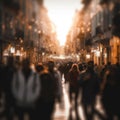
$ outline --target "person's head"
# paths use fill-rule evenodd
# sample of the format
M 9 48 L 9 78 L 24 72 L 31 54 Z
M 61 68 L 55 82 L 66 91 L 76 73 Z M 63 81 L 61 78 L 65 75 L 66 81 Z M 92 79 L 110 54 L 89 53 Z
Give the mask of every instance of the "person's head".
M 72 66 L 71 70 L 75 71 L 79 70 L 78 65 L 74 63 Z
M 39 63 L 38 66 L 37 64 L 35 68 L 37 72 L 40 72 L 44 70 L 44 67 L 42 63 Z
M 84 69 L 82 63 L 78 63 L 80 64 L 77 66 L 79 66 L 79 70 L 82 71 Z
M 92 61 L 88 61 L 87 68 L 91 70 L 94 69 L 94 62 Z
M 51 71 L 53 71 L 55 66 L 55 65 L 54 61 L 48 61 L 47 66 L 48 66 L 48 70 Z

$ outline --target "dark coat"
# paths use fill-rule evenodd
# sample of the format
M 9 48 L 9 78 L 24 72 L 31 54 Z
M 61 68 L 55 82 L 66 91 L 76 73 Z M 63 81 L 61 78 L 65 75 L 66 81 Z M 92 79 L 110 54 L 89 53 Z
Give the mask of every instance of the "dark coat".
M 96 96 L 99 92 L 100 85 L 99 82 L 99 78 L 97 74 L 92 70 L 86 70 L 84 73 L 80 74 L 80 77 L 79 84 L 82 89 L 82 103 L 85 104 L 91 104 L 95 102 L 96 98 Z

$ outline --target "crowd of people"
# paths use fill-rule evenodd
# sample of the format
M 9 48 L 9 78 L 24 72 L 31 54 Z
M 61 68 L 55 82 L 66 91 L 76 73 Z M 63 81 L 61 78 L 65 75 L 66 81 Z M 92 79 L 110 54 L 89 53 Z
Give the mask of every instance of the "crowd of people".
M 109 61 L 105 66 L 104 62 L 100 67 L 100 65 L 96 65 L 93 61 L 89 61 L 86 63 L 73 63 L 71 62 L 66 64 L 66 66 L 63 70 L 67 69 L 65 72 L 65 81 L 69 83 L 69 92 L 70 106 L 71 104 L 70 111 L 70 115 L 69 119 L 72 120 L 72 112 L 73 108 L 75 109 L 76 119 L 77 120 L 81 120 L 80 115 L 79 117 L 79 112 L 78 108 L 79 104 L 80 103 L 83 109 L 85 118 L 87 118 L 84 120 L 94 120 L 94 116 L 97 115 L 100 120 L 120 120 L 120 100 L 119 96 L 120 92 L 120 67 L 119 63 L 113 64 L 112 65 Z M 100 97 L 100 103 L 101 103 L 104 110 L 104 114 L 101 114 L 96 108 L 96 104 L 98 96 Z M 78 101 L 78 95 L 80 95 L 81 93 L 81 99 L 79 103 Z M 72 105 L 72 100 L 75 103 L 73 104 Z
M 69 88 L 68 89 L 68 94 L 70 105 L 69 115 L 68 120 L 73 120 L 72 115 L 72 111 L 75 110 L 75 120 L 82 120 L 78 109 L 80 105 L 82 106 L 85 118 L 85 120 L 94 120 L 94 116 L 97 115 L 100 120 L 116 120 L 114 119 L 120 120 L 120 100 L 119 96 L 120 92 L 120 64 L 111 65 L 110 61 L 107 65 L 103 64 L 102 66 L 97 65 L 92 61 L 88 61 L 87 63 L 69 62 L 65 62 L 57 64 L 55 61 L 51 60 L 44 63 L 40 63 L 34 64 L 34 67 L 31 67 L 31 62 L 27 57 L 20 62 L 15 62 L 13 57 L 9 57 L 7 64 L 1 64 L 0 67 L 0 119 L 4 118 L 4 117 L 8 120 L 14 120 L 15 116 L 20 120 L 25 120 L 25 114 L 29 116 L 29 120 L 52 120 L 55 106 L 56 102 L 61 104 L 63 101 L 63 86 L 62 84 L 68 84 Z M 106 115 L 101 114 L 96 108 L 96 104 L 97 96 L 100 96 L 100 100 L 102 105 Z M 64 76 L 64 83 L 62 81 L 62 76 Z M 81 99 L 78 98 L 81 96 Z
M 46 120 L 50 120 L 52 119 L 52 115 L 54 111 L 54 106 L 56 101 L 61 103 L 62 95 L 62 89 L 61 76 L 60 72 L 56 69 L 54 69 L 55 65 L 53 61 L 48 61 L 47 65 L 38 64 L 33 67 L 35 68 L 31 67 L 30 59 L 26 58 L 20 63 L 15 63 L 13 57 L 9 57 L 7 64 L 5 66 L 1 65 L 0 70 L 0 98 L 3 99 L 4 97 L 5 104 L 3 112 L 0 114 L 1 120 L 4 115 L 7 119 L 8 120 L 12 120 L 16 117 L 20 120 L 24 120 L 25 114 L 29 115 L 29 120 L 39 120 L 41 119 Z

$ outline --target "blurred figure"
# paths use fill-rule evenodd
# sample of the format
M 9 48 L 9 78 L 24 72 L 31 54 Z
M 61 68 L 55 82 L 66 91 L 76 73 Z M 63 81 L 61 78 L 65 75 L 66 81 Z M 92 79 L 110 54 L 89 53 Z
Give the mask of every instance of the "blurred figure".
M 36 108 L 35 108 L 35 118 L 34 118 L 35 120 L 40 120 L 41 119 L 41 110 L 43 110 L 41 109 L 41 92 L 40 92 L 40 94 L 36 102 Z M 43 74 L 45 69 L 44 66 L 42 63 L 39 63 L 35 67 L 36 72 L 39 74 L 40 82 L 41 83 L 41 78 L 40 77 L 41 77 L 41 74 Z M 43 87 L 42 84 L 41 84 L 41 89 L 43 89 Z M 43 91 L 41 90 L 41 91 Z
M 67 62 L 69 63 L 65 63 L 64 66 L 64 74 L 63 72 L 64 75 L 65 83 L 68 83 L 69 81 L 68 77 L 69 77 L 68 73 L 69 75 L 69 70 L 70 70 L 73 63 L 71 62 Z
M 118 120 L 120 119 L 120 96 L 119 98 L 120 90 L 120 68 L 116 66 L 111 66 L 110 68 L 106 70 L 104 75 L 102 85 L 101 83 L 102 97 L 102 103 L 105 110 L 107 116 L 107 120 L 114 120 L 114 118 L 116 115 Z
M 3 116 L 4 117 L 5 110 L 4 112 L 5 108 L 4 104 L 5 105 L 4 103 L 5 101 L 5 96 L 4 98 L 5 94 L 4 96 L 3 85 L 3 76 L 4 70 L 3 72 L 4 66 L 4 65 L 0 60 L 0 120 Z
M 81 100 L 84 112 L 86 119 L 87 120 L 93 120 L 94 115 L 96 110 L 95 111 L 96 96 L 98 95 L 99 91 L 99 78 L 97 74 L 95 73 L 94 68 L 94 63 L 93 61 L 89 61 L 87 65 L 87 68 L 85 72 L 84 70 L 84 72 L 80 74 L 80 77 L 79 84 L 82 89 L 82 98 Z
M 0 63 L 0 99 L 2 97 L 3 89 L 2 90 L 3 85 L 3 81 L 2 78 L 3 80 L 3 75 L 4 71 L 3 70 L 5 66 L 1 61 Z
M 34 120 L 35 118 L 35 112 L 34 114 L 35 110 L 35 107 L 36 101 L 38 98 L 40 94 L 40 90 L 41 88 L 40 84 L 39 75 L 31 69 L 30 64 L 30 60 L 27 58 L 26 58 L 22 61 L 22 65 L 21 68 L 16 71 L 13 78 L 12 85 L 12 92 L 14 96 L 15 100 L 15 111 L 18 116 L 19 120 L 23 120 L 26 113 L 29 114 L 29 120 Z
M 103 65 L 103 66 L 100 72 L 101 83 L 103 83 L 103 81 L 106 71 L 109 71 L 107 70 L 111 69 L 112 65 L 111 66 L 111 62 L 106 63 L 108 64 Z
M 101 70 L 100 65 L 94 64 L 94 70 L 100 77 L 99 73 L 100 75 Z
M 47 65 L 48 66 L 48 70 L 51 75 L 51 78 L 52 76 L 55 80 L 57 89 L 56 87 L 56 93 L 55 93 L 58 101 L 61 101 L 63 93 L 62 84 L 62 80 L 61 76 L 60 71 L 56 69 L 54 61 L 49 61 Z
M 78 64 L 79 70 L 80 72 L 84 70 L 82 63 L 80 63 Z
M 37 73 L 38 71 L 39 75 L 44 69 L 44 67 L 42 63 L 37 64 L 35 67 Z
M 70 108 L 70 120 L 72 118 L 71 114 L 72 116 L 72 111 L 74 108 L 74 104 L 75 106 L 75 108 L 76 120 L 79 120 L 78 109 L 78 99 L 79 91 L 78 80 L 80 72 L 77 64 L 74 63 L 71 68 L 69 72 L 69 98 L 71 107 Z
M 64 73 L 64 64 L 63 63 L 59 63 L 58 70 L 59 70 L 61 74 L 61 78 Z
M 38 119 L 39 120 L 41 119 L 46 120 L 52 120 L 54 109 L 56 101 L 60 103 L 62 102 L 62 94 L 63 96 L 62 85 L 61 75 L 60 73 L 56 68 L 55 70 L 55 65 L 53 61 L 49 61 L 47 64 L 48 69 L 45 69 L 43 73 L 40 75 L 41 83 L 41 93 L 39 105 L 40 107 L 39 112 L 40 114 L 38 115 L 40 115 Z
M 5 116 L 6 116 L 8 120 L 12 120 L 13 118 L 14 101 L 14 100 L 11 89 L 11 85 L 13 77 L 13 75 L 16 70 L 13 56 L 9 56 L 7 61 L 7 65 L 6 63 L 5 67 L 2 68 L 2 75 L 0 76 L 1 78 L 0 77 L 1 82 L 1 86 L 3 94 L 5 97 Z

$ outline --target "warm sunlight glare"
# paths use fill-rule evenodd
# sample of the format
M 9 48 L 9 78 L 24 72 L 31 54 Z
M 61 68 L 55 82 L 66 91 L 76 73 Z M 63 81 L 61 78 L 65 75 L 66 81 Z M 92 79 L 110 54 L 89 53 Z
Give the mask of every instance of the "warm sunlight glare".
M 82 8 L 82 4 L 80 4 L 80 0 L 44 0 L 45 6 L 48 10 L 48 14 L 51 20 L 55 25 L 56 27 L 57 37 L 59 41 L 61 46 L 64 46 L 66 39 L 67 34 L 72 24 L 73 17 L 75 12 L 75 10 L 80 9 Z

